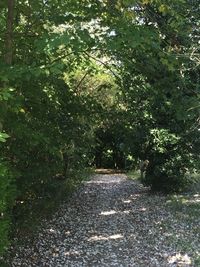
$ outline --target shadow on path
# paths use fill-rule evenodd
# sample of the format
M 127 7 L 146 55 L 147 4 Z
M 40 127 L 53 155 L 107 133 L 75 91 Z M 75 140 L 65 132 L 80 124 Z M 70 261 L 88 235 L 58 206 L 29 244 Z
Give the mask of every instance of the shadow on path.
M 12 262 L 12 266 L 38 266 L 53 266 L 57 267 L 61 266 L 74 267 L 98 267 L 105 266 L 110 267 L 114 266 L 121 267 L 135 266 L 139 267 L 189 266 L 193 265 L 171 265 L 169 259 L 169 255 L 174 253 L 174 248 L 168 246 L 166 241 L 175 234 L 174 230 L 169 231 L 164 226 L 164 222 L 170 219 L 171 214 L 166 210 L 164 205 L 166 200 L 164 196 L 151 195 L 149 191 L 141 185 L 130 180 L 123 174 L 107 174 L 96 174 L 91 181 L 87 181 L 82 188 L 75 193 L 68 203 L 63 204 L 50 222 L 45 222 L 42 229 L 35 242 L 31 247 L 20 247 L 18 253 Z

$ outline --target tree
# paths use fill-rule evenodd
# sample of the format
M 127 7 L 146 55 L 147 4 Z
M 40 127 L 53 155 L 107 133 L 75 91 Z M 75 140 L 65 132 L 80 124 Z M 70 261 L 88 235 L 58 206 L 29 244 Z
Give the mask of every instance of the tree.
M 2 30 L 0 34 L 0 143 L 1 148 L 0 157 L 0 200 L 3 204 L 0 209 L 4 215 L 0 229 L 9 229 L 9 218 L 17 190 L 17 198 L 26 202 L 33 201 L 40 196 L 48 196 L 62 189 L 56 184 L 59 176 L 65 181 L 75 172 L 91 165 L 94 161 L 95 151 L 104 154 L 104 160 L 112 166 L 125 167 L 120 164 L 130 156 L 134 161 L 149 159 L 149 164 L 144 182 L 156 190 L 179 190 L 185 182 L 185 174 L 187 170 L 197 168 L 199 160 L 199 47 L 198 33 L 199 19 L 199 6 L 193 8 L 189 1 L 179 0 L 175 1 L 147 0 L 71 1 L 20 1 L 9 0 L 0 2 L 0 25 Z M 7 240 L 8 230 L 6 230 L 3 240 Z
M 121 74 L 123 87 L 122 87 L 126 109 L 127 119 L 126 125 L 129 130 L 128 139 L 134 157 L 142 159 L 148 159 L 150 163 L 147 170 L 146 180 L 146 184 L 150 185 L 152 189 L 165 191 L 178 190 L 185 184 L 185 174 L 188 169 L 193 169 L 198 155 L 194 148 L 197 141 L 198 132 L 198 128 L 193 125 L 198 125 L 199 117 L 199 112 L 197 112 L 199 99 L 198 92 L 197 79 L 195 79 L 196 67 L 190 53 L 186 53 L 191 49 L 191 39 L 196 28 L 190 18 L 191 14 L 195 15 L 190 4 L 184 1 L 167 2 L 159 1 L 112 1 L 106 7 L 106 14 L 103 19 L 103 24 L 109 25 L 107 39 L 107 43 L 111 56 L 115 59 L 121 70 Z M 113 11 L 118 16 L 113 17 Z M 194 67 L 187 70 L 189 65 Z M 191 84 L 191 76 L 193 81 Z

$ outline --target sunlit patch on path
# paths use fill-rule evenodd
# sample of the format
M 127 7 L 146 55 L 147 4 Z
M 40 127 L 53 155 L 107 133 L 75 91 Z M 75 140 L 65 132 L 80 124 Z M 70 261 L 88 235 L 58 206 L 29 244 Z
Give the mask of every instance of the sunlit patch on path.
M 91 181 L 87 181 L 72 197 L 69 201 L 63 204 L 51 221 L 44 222 L 38 235 L 33 243 L 26 247 L 19 247 L 16 254 L 12 260 L 11 266 L 22 266 L 26 267 L 37 266 L 45 267 L 49 266 L 56 267 L 64 266 L 71 267 L 110 267 L 114 266 L 119 267 L 159 267 L 192 266 L 190 251 L 186 253 L 179 250 L 172 241 L 174 236 L 178 235 L 180 242 L 190 230 L 186 227 L 177 225 L 172 213 L 166 209 L 166 196 L 151 195 L 148 189 L 133 181 L 128 179 L 124 174 L 96 174 Z

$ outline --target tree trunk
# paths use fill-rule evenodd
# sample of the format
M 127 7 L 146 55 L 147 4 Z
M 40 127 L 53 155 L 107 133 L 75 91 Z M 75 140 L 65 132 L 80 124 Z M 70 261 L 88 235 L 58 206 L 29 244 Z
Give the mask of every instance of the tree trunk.
M 5 43 L 5 53 L 4 58 L 5 64 L 10 65 L 12 65 L 13 59 L 13 32 L 14 18 L 14 14 L 15 0 L 7 0 L 7 15 L 6 24 Z M 3 129 L 3 126 L 5 114 L 4 115 L 0 116 L 0 133 Z M 6 113 L 7 109 L 7 105 L 5 100 L 3 103 L 4 106 L 3 107 L 4 113 Z M 0 87 L 5 87 L 7 86 L 7 82 L 3 82 L 2 85 L 0 83 Z
M 14 8 L 15 0 L 7 0 L 7 6 L 8 10 L 7 15 L 6 35 L 5 42 L 5 63 L 9 65 L 12 65 L 13 57 L 13 31 L 14 13 Z

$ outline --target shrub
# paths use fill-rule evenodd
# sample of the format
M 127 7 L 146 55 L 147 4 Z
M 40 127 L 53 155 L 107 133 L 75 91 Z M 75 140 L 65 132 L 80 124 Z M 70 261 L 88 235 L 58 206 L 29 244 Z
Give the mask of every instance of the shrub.
M 183 164 L 181 157 L 173 157 L 171 158 L 165 159 L 155 161 L 151 161 L 147 169 L 146 174 L 144 180 L 144 184 L 150 186 L 153 191 L 161 191 L 166 193 L 173 192 L 177 192 L 181 191 L 186 188 L 187 185 L 189 181 L 186 175 L 187 170 L 184 166 L 184 162 Z
M 8 236 L 10 224 L 10 219 L 11 211 L 13 206 L 16 193 L 15 187 L 14 184 L 14 178 L 13 174 L 10 169 L 10 166 L 4 162 L 0 161 L 0 238 L 0 255 L 4 251 L 8 244 Z

